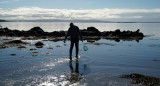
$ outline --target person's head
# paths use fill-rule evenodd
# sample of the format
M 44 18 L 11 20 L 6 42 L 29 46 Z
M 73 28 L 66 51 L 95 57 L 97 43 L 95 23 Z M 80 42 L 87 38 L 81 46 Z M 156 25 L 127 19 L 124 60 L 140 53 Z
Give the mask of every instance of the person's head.
M 70 25 L 71 26 L 75 25 L 71 22 Z

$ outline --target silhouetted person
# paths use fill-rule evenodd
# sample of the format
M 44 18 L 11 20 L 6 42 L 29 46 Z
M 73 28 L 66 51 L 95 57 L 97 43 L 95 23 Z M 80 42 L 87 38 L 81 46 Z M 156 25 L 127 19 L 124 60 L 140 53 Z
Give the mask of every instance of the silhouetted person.
M 83 42 L 82 37 L 82 36 L 80 32 L 79 28 L 72 23 L 70 23 L 70 29 L 69 27 L 66 37 L 65 35 L 64 44 L 66 40 L 69 35 L 70 35 L 70 40 L 71 42 L 69 54 L 70 58 L 71 61 L 72 59 L 72 51 L 75 43 L 76 51 L 76 56 L 78 59 L 79 45 L 79 36 Z

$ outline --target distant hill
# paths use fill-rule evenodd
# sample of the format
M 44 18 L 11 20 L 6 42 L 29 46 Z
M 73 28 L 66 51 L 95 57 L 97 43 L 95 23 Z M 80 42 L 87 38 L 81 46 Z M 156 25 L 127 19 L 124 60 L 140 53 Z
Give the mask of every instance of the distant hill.
M 111 21 L 107 21 L 95 20 L 64 20 L 56 19 L 44 20 L 38 19 L 40 20 L 17 20 L 18 23 L 19 21 L 22 22 L 77 22 L 90 23 L 109 23 Z
M 74 22 L 78 23 L 76 22 L 85 23 L 160 23 L 160 22 L 132 22 L 134 21 L 128 22 L 122 22 L 110 21 L 96 20 L 69 20 L 55 19 L 44 19 L 30 20 L 6 20 L 8 21 L 0 19 L 0 22 Z
M 6 22 L 8 21 L 4 20 L 0 19 L 0 22 Z

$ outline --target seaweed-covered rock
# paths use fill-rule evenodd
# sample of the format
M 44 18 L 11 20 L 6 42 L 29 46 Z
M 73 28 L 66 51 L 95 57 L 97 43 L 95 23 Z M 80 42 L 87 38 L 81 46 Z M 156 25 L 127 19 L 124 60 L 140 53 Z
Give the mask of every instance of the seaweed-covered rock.
M 5 43 L 9 44 L 27 44 L 27 43 L 20 40 L 13 40 Z
M 52 37 L 53 36 L 60 37 L 65 36 L 65 31 L 55 31 L 50 33 Z
M 115 30 L 115 35 L 120 35 L 121 32 L 120 29 L 116 29 L 118 30 Z
M 92 31 L 96 34 L 93 35 L 97 36 L 101 36 L 101 32 L 97 29 L 94 27 L 89 27 L 88 26 L 87 31 Z
M 39 27 L 34 27 L 28 31 L 28 35 L 29 34 L 32 36 L 43 36 L 44 35 L 44 31 Z
M 14 36 L 19 36 L 17 37 L 24 36 L 25 36 L 26 32 L 25 34 L 24 31 L 15 30 L 13 30 L 12 34 L 13 32 Z
M 29 30 L 29 31 L 34 32 L 45 32 L 39 27 L 34 27 Z
M 88 27 L 87 30 L 81 30 L 82 36 L 101 36 L 101 32 L 97 29 L 94 27 Z
M 140 74 L 134 73 L 132 74 L 126 75 L 122 75 L 121 78 L 123 78 L 132 79 L 132 83 L 135 84 L 142 84 L 146 86 L 160 86 L 160 78 L 158 78 L 150 76 Z
M 10 41 L 4 42 L 0 44 L 0 49 L 7 48 L 15 46 L 20 47 L 18 46 L 24 45 L 29 43 L 25 42 L 24 42 L 20 40 L 14 40 Z

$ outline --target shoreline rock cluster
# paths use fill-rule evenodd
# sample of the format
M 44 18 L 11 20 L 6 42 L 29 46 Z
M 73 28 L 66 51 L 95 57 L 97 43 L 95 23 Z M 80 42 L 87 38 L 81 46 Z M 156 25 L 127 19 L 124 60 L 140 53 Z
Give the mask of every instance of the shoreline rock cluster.
M 0 45 L 0 49 L 2 49 L 16 46 L 20 49 L 22 48 L 26 48 L 26 47 L 22 45 L 30 44 L 29 43 L 21 41 L 22 40 L 10 40 L 12 41 L 2 42 Z
M 100 32 L 97 28 L 93 27 L 89 27 L 86 29 L 80 30 L 82 35 L 84 39 L 85 41 L 85 39 L 98 40 L 102 38 L 105 39 L 114 40 L 118 42 L 121 40 L 142 40 L 144 36 L 143 33 L 140 32 L 139 29 L 136 31 L 121 31 L 118 29 L 114 31 L 108 31 Z M 39 27 L 34 27 L 27 31 L 12 30 L 6 27 L 4 28 L 0 28 L 0 36 L 18 37 L 32 37 L 30 36 L 35 37 L 64 37 L 66 35 L 67 31 L 58 31 L 48 32 L 42 31 L 44 30 Z
M 121 78 L 131 79 L 131 83 L 134 84 L 141 84 L 147 86 L 160 86 L 160 78 L 158 78 L 150 76 L 140 74 L 134 73 L 132 74 L 126 75 L 122 75 Z

